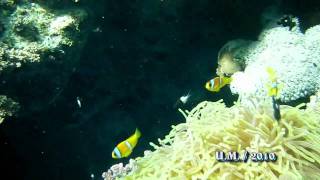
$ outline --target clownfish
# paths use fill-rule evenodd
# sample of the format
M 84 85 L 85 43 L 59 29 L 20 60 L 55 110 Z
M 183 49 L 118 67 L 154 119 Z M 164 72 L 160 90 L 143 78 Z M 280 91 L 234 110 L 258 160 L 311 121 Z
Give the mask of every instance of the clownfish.
M 136 127 L 135 133 L 125 140 L 119 143 L 114 149 L 112 153 L 112 158 L 117 159 L 118 159 L 122 158 L 127 157 L 131 154 L 137 143 L 139 138 L 141 137 L 141 133 Z
M 268 90 L 268 96 L 275 97 L 273 98 L 278 99 L 279 95 L 279 91 L 281 90 L 282 86 L 278 83 L 277 78 L 277 77 L 276 73 L 274 69 L 270 67 L 267 67 L 266 70 L 267 71 L 270 82 L 266 85 Z
M 207 82 L 206 81 L 205 87 L 208 91 L 215 92 L 219 92 L 221 88 L 228 84 L 232 81 L 232 78 L 230 77 L 216 77 L 212 79 Z
M 280 120 L 281 119 L 280 106 L 278 101 L 277 101 L 279 94 L 279 89 L 281 89 L 281 87 L 278 82 L 277 79 L 276 73 L 274 69 L 270 67 L 267 67 L 266 71 L 267 71 L 269 78 L 269 79 L 271 83 L 269 84 L 267 84 L 268 94 L 272 99 L 272 104 L 274 112 L 273 113 L 274 117 L 276 120 Z

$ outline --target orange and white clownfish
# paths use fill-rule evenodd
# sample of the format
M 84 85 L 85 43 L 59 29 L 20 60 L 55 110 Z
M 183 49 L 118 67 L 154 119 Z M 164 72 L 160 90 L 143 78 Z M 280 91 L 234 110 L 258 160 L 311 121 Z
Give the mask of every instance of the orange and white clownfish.
M 139 138 L 141 137 L 141 133 L 136 127 L 135 133 L 125 140 L 119 143 L 114 149 L 112 153 L 112 158 L 117 159 L 118 159 L 122 158 L 127 157 L 131 154 L 137 143 Z
M 212 79 L 207 82 L 206 81 L 205 87 L 208 91 L 215 92 L 219 92 L 221 88 L 228 84 L 232 81 L 232 78 L 230 77 L 216 77 Z

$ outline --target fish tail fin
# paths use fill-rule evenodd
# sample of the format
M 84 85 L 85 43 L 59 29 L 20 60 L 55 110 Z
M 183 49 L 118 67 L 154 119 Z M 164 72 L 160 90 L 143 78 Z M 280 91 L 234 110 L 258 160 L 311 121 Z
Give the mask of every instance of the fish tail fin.
M 274 76 L 275 74 L 275 70 L 271 67 L 267 67 L 266 70 L 269 75 L 270 76 Z
M 139 129 L 137 128 L 136 127 L 135 133 L 134 133 L 137 138 L 140 138 L 141 137 L 141 133 Z
M 269 76 L 269 79 L 272 81 L 276 81 L 276 79 L 277 79 L 275 70 L 271 67 L 267 67 L 266 70 Z
M 225 79 L 225 84 L 230 84 L 232 80 L 232 78 L 230 77 L 224 77 Z

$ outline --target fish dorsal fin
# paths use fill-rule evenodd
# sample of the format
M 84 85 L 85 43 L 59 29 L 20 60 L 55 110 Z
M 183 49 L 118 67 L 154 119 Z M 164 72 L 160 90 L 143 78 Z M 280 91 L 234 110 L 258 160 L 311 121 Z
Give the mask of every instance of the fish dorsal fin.
M 275 79 L 277 79 L 275 70 L 271 67 L 267 67 L 266 70 L 269 76 L 269 79 L 273 82 L 277 80 Z

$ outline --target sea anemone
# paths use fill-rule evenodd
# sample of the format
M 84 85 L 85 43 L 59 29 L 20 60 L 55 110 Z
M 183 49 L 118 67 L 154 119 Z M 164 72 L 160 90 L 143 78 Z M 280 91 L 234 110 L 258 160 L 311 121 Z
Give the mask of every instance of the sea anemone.
M 251 98 L 252 105 L 246 104 L 245 106 L 238 102 L 233 106 L 228 108 L 222 101 L 212 102 L 205 101 L 199 104 L 191 111 L 184 111 L 180 110 L 186 119 L 186 122 L 172 127 L 171 131 L 163 140 L 159 140 L 159 145 L 151 144 L 155 150 L 151 152 L 146 153 L 144 157 L 135 158 L 135 170 L 121 177 L 125 179 L 278 179 L 320 179 L 320 125 L 319 121 L 320 113 L 312 108 L 303 109 L 304 103 L 296 107 L 284 106 L 280 106 L 282 119 L 278 121 L 273 118 L 273 110 L 271 104 L 265 101 L 261 101 Z M 250 160 L 246 163 L 242 162 L 218 162 L 215 155 L 217 151 L 221 151 L 228 152 L 232 151 L 241 153 L 247 152 L 275 153 L 278 158 L 276 162 L 254 162 Z
M 239 95 L 248 94 L 247 90 L 242 92 L 243 88 L 238 86 L 243 84 L 244 81 L 254 85 L 255 88 L 251 95 L 262 97 L 265 96 L 266 92 L 265 84 L 269 80 L 265 72 L 266 67 L 272 67 L 277 72 L 278 80 L 283 86 L 280 92 L 279 97 L 282 102 L 288 102 L 298 100 L 296 99 L 307 97 L 313 94 L 320 89 L 320 84 L 318 80 L 320 76 L 320 35 L 320 25 L 315 26 L 307 29 L 305 33 L 301 32 L 297 22 L 297 26 L 291 30 L 287 27 L 275 27 L 266 29 L 260 34 L 258 41 L 251 43 L 250 47 L 239 48 L 237 56 L 245 62 L 245 66 L 244 71 L 239 73 L 244 73 L 243 77 L 249 77 L 246 79 L 241 79 L 242 82 L 237 82 L 236 77 L 230 86 L 232 92 Z M 296 22 L 299 21 L 295 18 Z

